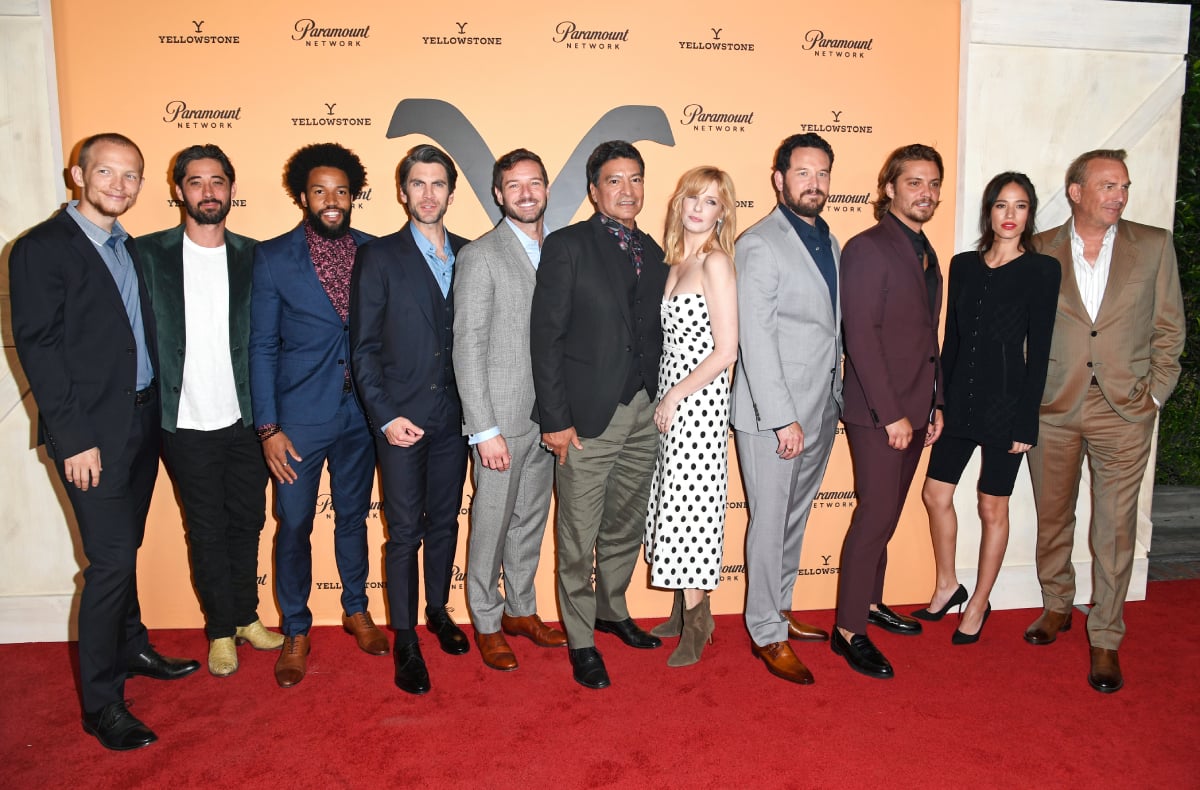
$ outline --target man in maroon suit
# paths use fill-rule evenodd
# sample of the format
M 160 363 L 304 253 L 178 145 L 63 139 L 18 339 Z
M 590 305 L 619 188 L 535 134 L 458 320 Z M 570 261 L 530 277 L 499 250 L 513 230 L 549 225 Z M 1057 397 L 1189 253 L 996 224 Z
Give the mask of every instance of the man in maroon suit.
M 879 223 L 848 241 L 842 255 L 842 307 L 846 356 L 844 376 L 844 422 L 854 470 L 857 504 L 843 547 L 835 631 L 830 643 L 834 652 L 845 657 L 851 668 L 871 677 L 893 678 L 893 668 L 865 633 L 868 622 L 898 634 L 919 634 L 920 622 L 895 613 L 882 603 L 888 544 L 894 532 L 923 448 L 936 442 L 942 428 L 942 393 L 937 333 L 942 283 L 936 255 L 921 229 L 937 209 L 944 170 L 940 154 L 929 146 L 914 144 L 895 149 L 879 173 L 875 216 Z

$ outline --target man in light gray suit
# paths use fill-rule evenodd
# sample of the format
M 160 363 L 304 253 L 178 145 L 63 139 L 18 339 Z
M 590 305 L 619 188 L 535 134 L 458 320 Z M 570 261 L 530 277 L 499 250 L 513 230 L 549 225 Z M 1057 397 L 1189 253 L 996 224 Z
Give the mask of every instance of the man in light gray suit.
M 505 216 L 494 229 L 462 249 L 454 282 L 455 311 L 453 361 L 465 419 L 464 431 L 472 447 L 474 494 L 472 502 L 467 567 L 467 599 L 476 632 L 475 638 L 485 665 L 501 671 L 515 670 L 518 663 L 503 634 L 526 636 L 541 647 L 561 647 L 567 644 L 564 632 L 547 626 L 538 616 L 534 584 L 550 502 L 553 477 L 553 456 L 540 446 L 540 426 L 530 418 L 535 398 L 529 348 L 530 308 L 544 235 L 543 218 L 548 199 L 547 173 L 538 155 L 519 148 L 497 159 L 493 171 L 493 191 Z M 497 585 L 503 567 L 504 594 Z
M 776 153 L 772 176 L 780 205 L 743 234 L 736 243 L 739 327 L 739 356 L 731 403 L 731 418 L 750 514 L 746 536 L 747 600 L 744 617 L 756 652 L 772 674 L 794 683 L 811 684 L 814 676 L 795 655 L 788 639 L 827 640 L 827 632 L 796 621 L 789 613 L 806 522 L 829 459 L 842 402 L 840 319 L 838 288 L 839 246 L 820 214 L 828 197 L 833 150 L 819 135 L 808 133 L 785 138 Z

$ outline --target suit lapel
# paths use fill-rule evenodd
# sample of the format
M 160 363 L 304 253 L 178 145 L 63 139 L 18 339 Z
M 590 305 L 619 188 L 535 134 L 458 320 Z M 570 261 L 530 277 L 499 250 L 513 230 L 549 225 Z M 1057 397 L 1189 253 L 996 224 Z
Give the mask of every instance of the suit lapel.
M 331 302 L 327 293 L 317 274 L 307 243 L 303 222 L 293 233 L 293 254 L 294 274 L 304 290 L 308 291 L 315 304 L 323 304 L 327 310 L 323 309 L 319 311 L 326 319 L 339 325 L 344 323 Z
M 1113 244 L 1109 272 L 1100 307 L 1097 313 L 1097 322 L 1110 311 L 1116 308 L 1115 303 L 1122 293 L 1126 285 L 1136 268 L 1137 258 L 1137 247 L 1127 224 L 1119 221 Z
M 1062 269 L 1060 291 L 1062 307 L 1071 311 L 1081 320 L 1088 324 L 1093 323 L 1083 302 L 1074 271 L 1074 266 L 1071 248 L 1070 234 L 1071 220 L 1068 219 L 1054 239 L 1051 246 L 1044 252 L 1058 260 Z
M 412 284 L 412 295 L 427 322 L 436 332 L 437 326 L 434 316 L 435 299 L 441 299 L 440 289 L 431 271 L 423 253 L 418 246 L 414 238 L 411 223 L 406 223 L 399 232 L 396 239 L 398 246 L 397 263 L 402 273 Z
M 789 221 L 781 212 L 787 210 L 780 205 L 774 215 L 776 231 L 781 234 L 789 260 L 793 255 L 800 260 L 799 266 L 785 266 L 784 271 L 795 271 L 799 277 L 809 280 L 809 285 L 802 291 L 820 294 L 823 298 L 819 299 L 829 310 L 829 315 L 832 321 L 838 320 L 832 302 L 828 297 L 828 286 L 809 250 Z M 837 268 L 837 255 L 835 254 L 835 272 Z
M 521 241 L 517 238 L 516 233 L 505 220 L 501 220 L 501 225 L 497 231 L 498 242 L 502 249 L 501 259 L 512 264 L 516 271 L 516 276 L 531 289 L 536 283 L 536 272 L 529 260 Z
M 99 279 L 105 284 L 101 287 L 113 305 L 120 309 L 122 315 L 126 315 L 125 306 L 115 279 L 94 244 L 70 216 L 64 212 L 62 216 L 69 225 L 71 236 L 71 245 L 84 261 L 85 265 L 94 268 L 103 276 Z M 139 288 L 141 279 L 139 271 Z

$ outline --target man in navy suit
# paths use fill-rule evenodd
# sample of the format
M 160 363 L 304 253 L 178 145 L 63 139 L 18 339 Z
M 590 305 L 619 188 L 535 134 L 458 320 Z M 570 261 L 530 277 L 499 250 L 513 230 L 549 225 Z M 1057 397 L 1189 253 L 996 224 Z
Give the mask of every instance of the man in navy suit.
M 281 688 L 297 684 L 305 677 L 312 615 L 307 602 L 312 583 L 311 538 L 321 473 L 328 460 L 332 500 L 335 511 L 334 548 L 342 589 L 343 627 L 355 637 L 360 648 L 371 655 L 387 655 L 387 640 L 368 614 L 365 584 L 368 571 L 366 523 L 374 472 L 374 456 L 370 431 L 352 387 L 349 346 L 350 278 L 358 246 L 373 238 L 350 227 L 352 200 L 365 184 L 367 174 L 358 156 L 338 144 L 322 143 L 299 149 L 286 164 L 286 184 L 306 217 L 296 229 L 257 246 L 254 262 L 250 338 L 250 380 L 255 423 L 270 474 L 277 484 L 276 587 L 285 642 L 274 673 Z
M 65 486 L 88 563 L 78 609 L 79 667 L 84 729 L 111 750 L 128 750 L 150 745 L 157 736 L 126 709 L 125 678 L 137 674 L 164 680 L 182 677 L 200 668 L 198 662 L 164 658 L 150 646 L 137 599 L 136 562 L 158 469 L 158 396 L 155 322 L 135 246 L 117 219 L 133 206 L 143 183 L 143 157 L 137 146 L 123 134 L 105 133 L 85 139 L 71 173 L 81 198 L 32 229 L 13 246 L 10 262 L 11 317 L 15 346 L 39 410 L 38 435 Z
M 416 633 L 419 572 L 416 553 L 422 548 L 427 623 L 445 653 L 467 654 L 470 644 L 446 611 L 458 531 L 458 519 L 466 470 L 467 440 L 462 434 L 462 414 L 452 363 L 454 308 L 452 282 L 456 254 L 468 241 L 447 231 L 442 220 L 453 199 L 458 172 L 447 154 L 432 145 L 418 145 L 398 165 L 399 194 L 411 220 L 400 230 L 360 248 L 351 286 L 350 340 L 357 387 L 371 425 L 380 465 L 388 532 L 385 560 L 391 626 L 395 631 L 395 685 L 411 694 L 425 694 L 431 685 Z

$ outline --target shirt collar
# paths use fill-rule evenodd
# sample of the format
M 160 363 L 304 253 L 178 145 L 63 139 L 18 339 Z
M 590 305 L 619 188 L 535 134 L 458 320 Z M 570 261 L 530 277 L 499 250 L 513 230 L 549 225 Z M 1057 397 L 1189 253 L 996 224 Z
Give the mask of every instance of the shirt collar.
M 98 246 L 108 245 L 112 239 L 114 244 L 122 244 L 128 238 L 128 234 L 118 220 L 114 220 L 111 232 L 107 231 L 94 223 L 78 210 L 79 200 L 72 200 L 67 204 L 66 211 L 91 241 Z
M 915 231 L 898 217 L 893 213 L 889 211 L 886 215 L 891 218 L 904 233 L 911 243 L 914 249 L 916 255 L 919 259 L 930 250 L 927 239 L 923 231 Z
M 1076 232 L 1074 224 L 1074 219 L 1072 218 L 1070 224 L 1070 236 L 1073 255 L 1081 259 L 1083 255 L 1084 241 Z M 1101 245 L 1102 248 L 1111 247 L 1115 238 L 1117 227 L 1115 223 L 1108 227 L 1102 240 Z
M 504 220 L 508 225 L 525 251 L 531 262 L 536 266 L 540 258 L 540 246 L 537 240 L 530 237 L 513 222 L 507 215 Z
M 825 241 L 829 235 L 829 226 L 823 218 L 819 216 L 815 217 L 815 222 L 812 226 L 801 217 L 781 203 L 777 205 L 780 212 L 790 223 L 800 236 L 802 240 L 807 239 L 813 241 Z
M 436 246 L 419 231 L 414 223 L 409 222 L 410 230 L 413 238 L 418 248 L 426 258 L 434 257 L 440 259 Z M 454 255 L 449 242 L 449 234 L 445 232 L 445 240 L 443 252 L 445 253 L 445 264 L 452 264 L 454 260 Z

